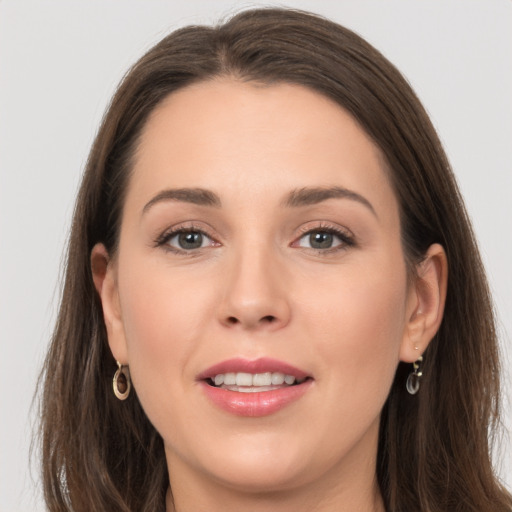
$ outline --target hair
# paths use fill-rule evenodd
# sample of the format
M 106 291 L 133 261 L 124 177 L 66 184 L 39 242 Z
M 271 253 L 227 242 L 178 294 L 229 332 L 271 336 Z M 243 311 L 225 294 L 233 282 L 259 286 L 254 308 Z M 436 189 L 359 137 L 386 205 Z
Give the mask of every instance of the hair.
M 447 253 L 449 277 L 444 317 L 439 330 L 426 351 L 421 390 L 415 397 L 407 394 L 405 383 L 410 367 L 400 362 L 381 417 L 376 473 L 386 508 L 389 512 L 512 511 L 512 499 L 493 471 L 491 448 L 499 423 L 500 388 L 498 346 L 490 294 L 470 222 L 444 150 L 426 112 L 403 76 L 384 56 L 355 33 L 319 16 L 295 10 L 270 8 L 243 11 L 217 27 L 191 26 L 174 31 L 146 53 L 124 77 L 105 115 L 89 156 L 73 216 L 60 311 L 43 371 L 41 451 L 45 500 L 50 511 L 164 511 L 168 476 L 162 439 L 144 413 L 134 390 L 125 402 L 119 402 L 112 392 L 112 377 L 117 367 L 108 345 L 101 304 L 93 284 L 90 256 L 95 243 L 102 242 L 111 256 L 117 249 L 122 212 L 134 153 L 148 117 L 166 96 L 189 85 L 223 76 L 267 84 L 288 83 L 302 85 L 331 99 L 351 114 L 381 150 L 399 205 L 404 255 L 411 270 L 421 261 L 431 243 L 440 243 Z

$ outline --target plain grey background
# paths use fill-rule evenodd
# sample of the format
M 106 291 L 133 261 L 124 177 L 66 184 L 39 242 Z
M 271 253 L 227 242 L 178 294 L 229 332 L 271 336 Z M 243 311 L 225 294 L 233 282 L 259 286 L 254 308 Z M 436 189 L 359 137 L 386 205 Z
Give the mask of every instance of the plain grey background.
M 193 23 L 212 23 L 240 9 L 263 3 L 220 0 L 154 1 L 150 0 L 54 1 L 0 0 L 0 512 L 43 511 L 37 467 L 30 474 L 28 457 L 36 409 L 29 410 L 54 318 L 59 296 L 58 277 L 76 191 L 89 148 L 107 102 L 124 72 L 143 52 L 174 28 Z M 279 3 L 323 14 L 363 35 L 392 61 L 405 74 L 424 103 L 446 147 L 473 220 L 496 301 L 504 359 L 505 423 L 510 431 L 512 424 L 511 390 L 512 282 L 512 157 L 512 2 L 508 0 L 454 0 L 432 1 L 410 0 L 298 0 Z M 512 446 L 503 444 L 499 450 L 503 464 L 496 466 L 508 486 L 512 488 Z

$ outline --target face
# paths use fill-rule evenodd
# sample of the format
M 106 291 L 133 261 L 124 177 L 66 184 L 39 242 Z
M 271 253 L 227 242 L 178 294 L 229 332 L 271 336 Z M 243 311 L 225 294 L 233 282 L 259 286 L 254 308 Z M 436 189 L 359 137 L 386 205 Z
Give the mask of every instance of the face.
M 285 84 L 268 86 L 221 79 L 185 88 L 169 96 L 151 115 L 140 141 L 124 207 L 118 253 L 110 263 L 107 277 L 112 284 L 103 297 L 110 344 L 115 358 L 130 366 L 132 381 L 145 412 L 163 438 L 171 475 L 187 473 L 242 489 L 289 489 L 331 478 L 356 478 L 359 469 L 374 467 L 379 419 L 399 361 L 410 348 L 408 321 L 416 305 L 416 293 L 409 288 L 401 243 L 398 205 L 379 150 L 351 116 L 330 100 L 301 86 Z

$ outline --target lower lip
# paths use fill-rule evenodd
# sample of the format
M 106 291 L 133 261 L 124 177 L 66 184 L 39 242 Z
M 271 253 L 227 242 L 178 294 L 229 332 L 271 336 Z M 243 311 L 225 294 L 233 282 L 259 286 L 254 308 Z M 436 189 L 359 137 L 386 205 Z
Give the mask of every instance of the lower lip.
M 275 413 L 301 398 L 307 391 L 313 381 L 309 379 L 300 384 L 269 391 L 248 393 L 232 391 L 222 388 L 214 387 L 201 380 L 201 385 L 206 395 L 215 405 L 228 412 L 238 416 L 255 417 L 259 417 L 269 415 Z

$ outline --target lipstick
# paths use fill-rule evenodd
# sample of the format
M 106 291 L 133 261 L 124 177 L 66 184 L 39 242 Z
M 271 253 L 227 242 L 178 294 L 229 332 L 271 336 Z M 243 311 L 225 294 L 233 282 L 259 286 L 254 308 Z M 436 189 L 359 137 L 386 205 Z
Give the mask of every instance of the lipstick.
M 279 360 L 268 358 L 262 358 L 255 360 L 249 360 L 241 358 L 234 358 L 214 365 L 199 374 L 197 378 L 203 391 L 208 399 L 216 406 L 235 415 L 251 417 L 256 417 L 270 415 L 280 410 L 299 399 L 310 389 L 313 379 L 307 372 Z

